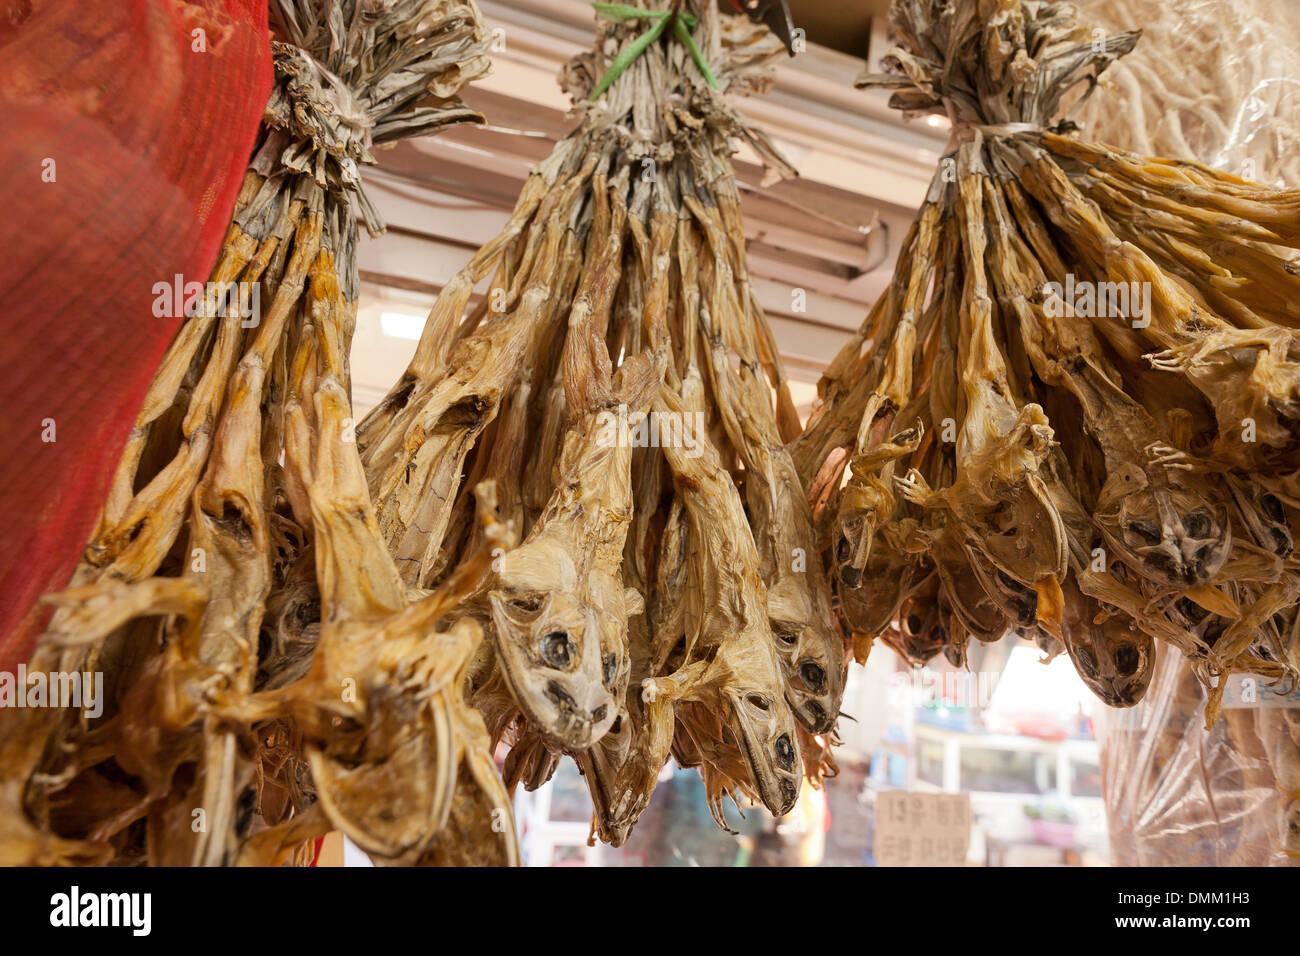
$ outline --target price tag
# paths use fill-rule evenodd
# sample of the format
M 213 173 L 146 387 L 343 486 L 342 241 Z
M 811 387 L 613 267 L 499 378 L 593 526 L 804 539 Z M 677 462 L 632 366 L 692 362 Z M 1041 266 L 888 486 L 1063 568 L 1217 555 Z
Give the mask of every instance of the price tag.
M 883 791 L 877 796 L 873 854 L 879 866 L 964 866 L 969 847 L 971 820 L 970 799 L 968 794 L 911 793 L 899 791 Z

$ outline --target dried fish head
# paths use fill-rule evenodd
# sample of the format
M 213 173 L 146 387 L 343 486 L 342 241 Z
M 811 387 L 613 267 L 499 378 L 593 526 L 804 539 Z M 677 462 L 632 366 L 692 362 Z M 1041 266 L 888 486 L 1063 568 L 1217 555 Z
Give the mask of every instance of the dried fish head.
M 1236 512 L 1257 544 L 1261 547 L 1282 558 L 1290 558 L 1294 549 L 1294 537 L 1285 507 L 1278 496 L 1258 483 L 1239 480 L 1229 476 L 1228 484 L 1236 504 Z
M 1090 690 L 1102 701 L 1112 707 L 1130 707 L 1140 702 L 1154 674 L 1155 650 L 1153 637 L 1138 628 L 1129 615 L 1104 609 L 1099 602 L 1082 594 L 1071 577 L 1064 586 L 1065 610 L 1062 633 L 1066 649 L 1078 673 Z
M 793 808 L 800 787 L 801 765 L 796 724 L 791 713 L 780 698 L 775 698 L 761 686 L 749 685 L 742 680 L 726 683 L 720 692 L 727 704 L 728 725 L 736 737 L 752 780 L 762 802 L 776 816 L 784 815 Z
M 1031 472 L 1021 483 L 1004 489 L 1003 494 L 994 493 L 994 499 L 973 507 L 966 505 L 961 508 L 961 518 L 966 532 L 962 541 L 973 565 L 978 566 L 981 558 L 997 569 L 999 586 L 1009 594 L 1015 590 L 1014 582 L 1030 589 L 1044 576 L 1064 577 L 1066 567 L 1066 536 L 1064 526 L 1041 478 Z M 1024 602 L 1014 601 L 1017 607 Z
M 965 545 L 969 560 L 968 565 L 982 591 L 997 608 L 1015 625 L 1022 627 L 1031 627 L 1037 622 L 1038 596 L 1034 588 L 1017 579 L 988 559 L 978 544 L 968 541 Z
M 1143 575 L 1166 586 L 1182 589 L 1206 584 L 1222 567 L 1231 551 L 1231 529 L 1225 508 L 1191 482 L 1175 477 L 1158 484 L 1150 480 L 1150 471 L 1133 462 L 1123 462 L 1110 471 L 1099 499 L 1094 519 L 1103 536 L 1121 558 Z
M 859 587 L 870 555 L 876 529 L 894 514 L 897 498 L 892 487 L 895 463 L 916 450 L 924 433 L 920 424 L 903 430 L 865 454 L 857 456 L 850 462 L 848 480 L 841 492 L 836 517 L 836 530 L 832 544 L 832 574 L 838 585 L 852 589 Z
M 627 682 L 627 618 L 641 612 L 644 604 L 637 590 L 624 588 L 619 574 L 627 527 L 631 523 L 630 446 L 625 434 L 608 441 L 605 416 L 589 411 L 569 428 L 555 472 L 557 483 L 543 516 L 522 546 L 500 557 L 496 587 L 488 594 L 501 673 L 524 712 L 542 734 L 567 749 L 582 750 L 603 736 L 617 713 L 616 694 Z M 656 379 L 654 366 L 645 360 L 626 363 L 617 379 L 628 387 L 621 395 L 637 410 L 647 404 Z M 587 313 L 585 300 L 573 310 L 580 328 Z
M 768 591 L 768 614 L 772 635 L 786 675 L 786 700 L 810 733 L 826 733 L 834 726 L 847 677 L 847 665 L 843 642 L 833 630 L 831 621 L 814 613 L 807 592 L 800 581 L 788 576 Z
M 566 550 L 532 547 L 527 543 L 505 556 L 498 585 L 489 595 L 495 646 L 502 674 L 525 715 L 544 734 L 566 748 L 577 749 L 588 747 L 608 730 L 616 715 L 615 701 L 605 686 L 599 622 L 591 609 L 573 596 L 578 590 L 577 572 Z
M 940 595 L 967 636 L 973 636 L 982 642 L 997 641 L 1007 630 L 1007 618 L 999 605 L 992 600 L 976 574 L 972 572 L 966 551 L 955 538 L 952 530 L 946 528 L 931 535 L 932 544 L 930 552 L 940 579 Z M 988 562 L 982 560 L 981 567 L 989 567 Z M 961 654 L 964 661 L 964 649 Z
M 366 708 L 367 724 L 351 724 L 352 733 L 342 734 L 350 728 L 340 721 L 339 736 L 354 746 L 344 750 L 338 737 L 330 741 L 328 749 L 308 745 L 307 757 L 319 799 L 329 819 L 365 851 L 386 858 L 396 858 L 429 842 L 440 825 L 454 786 L 454 766 L 449 756 L 454 748 L 450 725 L 436 707 L 426 706 L 413 713 L 409 706 L 393 707 L 389 704 L 409 704 L 400 691 L 387 693 L 383 687 L 373 687 L 374 705 Z
M 949 638 L 943 649 L 944 658 L 955 668 L 961 669 L 966 667 L 967 659 L 967 651 L 970 641 L 970 632 L 962 622 L 955 615 L 949 617 L 946 624 Z
M 320 721 L 327 737 L 306 743 L 307 758 L 320 802 L 329 820 L 362 848 L 384 860 L 397 860 L 426 848 L 446 820 L 456 787 L 461 741 L 457 715 L 459 687 L 454 687 L 483 634 L 477 623 L 462 618 L 449 633 L 425 634 L 416 615 L 409 610 L 390 619 L 385 628 L 372 636 L 380 656 L 372 662 L 361 657 L 353 662 L 361 682 L 351 715 L 337 713 Z M 285 693 L 309 691 L 304 684 Z M 476 714 L 478 732 L 487 736 Z M 433 596 L 424 603 L 429 607 L 439 599 Z
M 1155 651 L 1152 638 L 1136 627 L 1126 615 L 1106 615 L 1102 622 L 1086 628 L 1083 640 L 1072 637 L 1066 643 L 1066 648 L 1080 676 L 1097 697 L 1109 706 L 1119 708 L 1132 706 L 1139 702 L 1145 693 L 1153 675 Z
M 884 527 L 875 541 L 865 566 L 861 586 L 855 589 L 840 586 L 839 578 L 834 579 L 841 614 L 850 631 L 874 636 L 884 630 L 896 617 L 900 606 L 921 575 L 920 552 L 925 549 L 924 539 L 915 518 L 902 518 Z
M 946 618 L 951 613 L 940 596 L 941 581 L 936 571 L 931 571 L 923 583 L 904 599 L 899 609 L 897 632 L 887 632 L 884 639 L 899 652 L 900 656 L 915 666 L 923 665 L 939 654 L 951 640 Z
M 620 710 L 606 733 L 591 747 L 581 752 L 580 762 L 592 798 L 594 826 L 601 840 L 616 847 L 624 844 L 641 811 L 649 800 L 650 792 L 637 793 L 624 784 L 635 774 L 634 765 L 639 755 L 636 725 L 624 710 Z M 659 768 L 643 768 L 637 776 L 653 785 Z
M 859 486 L 849 486 L 844 489 L 840 511 L 836 519 L 837 528 L 833 540 L 832 571 L 837 587 L 855 589 L 861 585 L 866 565 L 871 553 L 875 524 L 869 517 L 874 510 L 869 489 Z
M 851 467 L 849 480 L 841 492 L 833 541 L 832 570 L 837 586 L 854 590 L 860 586 L 870 557 L 876 528 L 894 511 L 895 500 L 887 481 L 883 481 L 869 469 Z

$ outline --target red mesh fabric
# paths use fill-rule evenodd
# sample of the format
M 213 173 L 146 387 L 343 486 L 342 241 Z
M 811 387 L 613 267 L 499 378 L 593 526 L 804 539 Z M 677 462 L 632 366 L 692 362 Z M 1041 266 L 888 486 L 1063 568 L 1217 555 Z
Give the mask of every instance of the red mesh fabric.
M 66 585 L 93 527 L 114 468 L 155 368 L 180 319 L 153 316 L 154 284 L 180 274 L 188 281 L 206 281 L 225 231 L 271 83 L 266 0 L 0 0 L 0 211 L 0 451 L 0 670 L 27 658 L 51 611 L 37 599 Z

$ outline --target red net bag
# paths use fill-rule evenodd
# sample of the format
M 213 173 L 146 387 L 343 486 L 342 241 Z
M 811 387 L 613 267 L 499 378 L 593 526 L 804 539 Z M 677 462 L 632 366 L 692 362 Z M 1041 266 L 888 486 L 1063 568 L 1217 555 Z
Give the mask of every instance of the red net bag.
M 164 318 L 155 316 L 156 282 L 206 280 L 230 216 L 272 80 L 265 0 L 0 0 L 0 111 L 6 132 L 0 143 L 0 287 L 0 386 L 6 408 L 0 426 L 0 670 L 10 670 L 28 656 L 51 611 L 38 598 L 65 585 L 91 532 L 111 477 L 150 378 L 181 317 L 172 309 Z

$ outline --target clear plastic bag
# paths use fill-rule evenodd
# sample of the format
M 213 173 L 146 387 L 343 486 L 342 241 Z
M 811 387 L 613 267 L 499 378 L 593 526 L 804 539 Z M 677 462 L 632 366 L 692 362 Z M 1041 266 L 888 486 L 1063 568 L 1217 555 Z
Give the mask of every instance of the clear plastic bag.
M 1162 646 L 1156 673 L 1143 701 L 1130 710 L 1105 710 L 1098 721 L 1102 777 L 1114 866 L 1221 866 L 1300 865 L 1300 709 L 1227 708 L 1209 731 L 1204 726 L 1205 692 L 1177 650 Z
M 1110 67 L 1079 118 L 1091 138 L 1147 155 L 1193 159 L 1254 181 L 1277 186 L 1300 186 L 1300 4 L 1293 0 L 1102 0 L 1076 0 L 1084 21 L 1110 33 L 1137 28 L 1144 31 L 1135 50 Z
M 1144 32 L 1135 50 L 1112 66 L 1078 116 L 1086 137 L 1144 154 L 1196 160 L 1255 181 L 1280 186 L 1300 186 L 1300 5 L 1293 0 L 1156 0 L 1078 0 L 1083 20 L 1110 32 L 1139 28 Z M 1212 728 L 1204 728 L 1205 692 L 1178 651 L 1165 647 L 1144 700 L 1134 709 L 1106 711 L 1098 722 L 1103 785 L 1114 865 L 1300 865 L 1300 708 L 1227 708 Z

